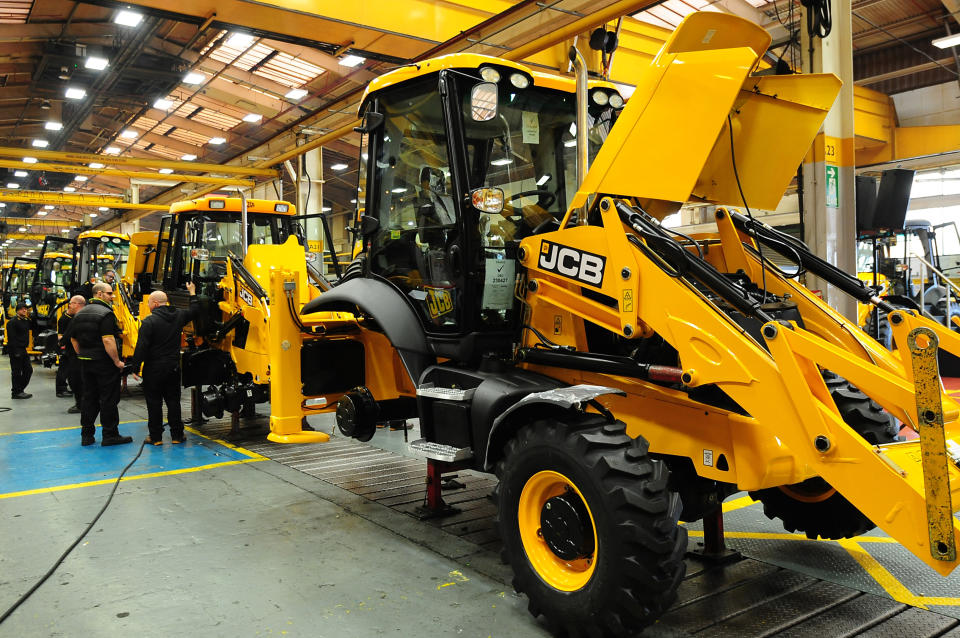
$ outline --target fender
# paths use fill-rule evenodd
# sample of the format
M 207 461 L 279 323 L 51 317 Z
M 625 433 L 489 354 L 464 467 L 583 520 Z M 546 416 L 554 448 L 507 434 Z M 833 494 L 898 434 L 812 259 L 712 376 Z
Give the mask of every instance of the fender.
M 321 294 L 303 307 L 300 314 L 305 315 L 320 311 L 342 311 L 356 313 L 358 309 L 376 320 L 398 353 L 403 364 L 415 386 L 419 384 L 420 377 L 426 368 L 436 363 L 436 359 L 428 347 L 423 329 L 417 315 L 395 288 L 381 281 L 357 278 L 349 280 Z
M 538 406 L 566 411 L 602 395 L 613 394 L 626 397 L 625 391 L 619 389 L 605 386 L 579 384 L 579 385 L 562 387 L 529 394 L 504 411 L 494 420 L 488 438 L 483 462 L 485 471 L 492 471 L 493 467 L 490 455 L 492 442 L 498 438 L 501 433 L 501 426 L 506 430 L 509 426 L 508 420 L 511 415 L 530 406 Z

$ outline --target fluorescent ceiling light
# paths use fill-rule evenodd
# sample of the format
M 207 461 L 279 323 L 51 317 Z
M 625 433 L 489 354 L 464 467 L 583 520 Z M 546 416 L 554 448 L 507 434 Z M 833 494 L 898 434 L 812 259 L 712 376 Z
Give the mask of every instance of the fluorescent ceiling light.
M 28 229 L 27 228 L 22 226 L 18 228 L 19 232 L 24 232 Z
M 338 163 L 330 166 L 331 171 L 332 170 L 341 171 L 347 169 L 349 165 L 342 163 Z
M 49 142 L 44 139 L 33 139 L 31 143 L 33 147 L 41 148 L 45 148 L 49 146 Z
M 537 186 L 541 186 L 551 179 L 551 175 L 544 175 L 536 182 Z
M 288 93 L 284 94 L 286 98 L 292 100 L 298 100 L 302 98 L 308 94 L 307 90 L 301 88 L 291 89 Z
M 98 210 L 100 210 L 102 212 L 106 212 L 110 210 L 109 207 L 99 207 Z
M 82 88 L 76 87 L 68 87 L 65 92 L 65 96 L 69 99 L 79 100 L 84 98 L 86 95 L 86 90 Z
M 249 113 L 242 118 L 243 121 L 251 123 L 255 123 L 261 121 L 263 116 L 260 114 L 253 113 Z
M 63 126 L 61 122 L 53 121 L 47 121 L 44 125 L 44 129 L 51 131 L 57 131 L 62 130 Z
M 127 139 L 133 139 L 138 137 L 139 133 L 132 129 L 126 129 L 120 133 L 120 137 Z
M 85 68 L 95 70 L 103 70 L 109 65 L 109 60 L 106 58 L 98 56 L 87 56 L 85 60 Z
M 96 213 L 90 213 L 88 214 L 90 218 L 94 218 L 98 217 L 98 214 Z
M 328 212 L 332 210 L 332 208 L 330 207 L 322 207 L 321 211 L 324 212 Z
M 575 147 L 577 143 L 576 140 L 569 140 L 565 142 L 564 143 L 564 147 Z
M 89 180 L 88 176 L 82 175 L 77 175 L 74 177 L 74 181 L 81 182 L 85 182 Z
M 105 148 L 103 152 L 106 154 L 113 155 L 118 155 L 121 151 L 122 150 L 118 147 L 113 146 L 109 146 Z
M 33 157 L 23 157 L 22 160 L 24 163 L 33 164 L 37 163 L 37 158 Z
M 254 41 L 255 37 L 249 34 L 240 32 L 235 32 L 228 37 L 225 43 L 227 46 L 239 49 L 245 49 L 251 45 Z
M 70 232 L 69 229 L 63 228 L 65 229 L 61 229 L 61 233 L 68 233 Z
M 40 210 L 42 211 L 38 211 L 37 214 L 39 216 L 44 216 L 48 215 L 48 212 L 46 211 Z
M 407 189 L 402 187 L 398 187 L 391 190 L 392 193 L 402 193 L 406 192 Z
M 172 101 L 165 98 L 159 98 L 153 103 L 153 107 L 162 110 L 166 110 L 172 107 L 173 103 Z
M 21 186 L 19 183 L 11 182 L 8 183 L 7 184 L 7 188 L 12 189 L 17 189 Z
M 357 203 L 357 199 L 352 199 L 351 198 L 350 203 L 354 203 L 355 205 Z
M 139 25 L 143 18 L 142 14 L 136 12 L 125 10 L 120 10 L 114 17 L 113 21 L 118 24 L 130 27 L 135 27 Z
M 937 47 L 943 49 L 949 48 L 960 44 L 960 33 L 958 33 L 932 40 L 932 44 Z
M 171 174 L 174 172 L 173 169 L 169 168 L 160 168 L 158 172 L 162 174 Z
M 494 166 L 501 166 L 510 164 L 513 160 L 509 158 L 504 158 L 491 161 L 490 164 Z
M 193 161 L 197 159 L 197 156 L 194 154 L 183 154 L 180 159 L 183 161 Z
M 64 192 L 75 192 L 76 190 L 76 188 L 71 186 L 65 186 L 63 189 Z
M 208 143 L 212 145 L 221 145 L 225 143 L 226 142 L 226 138 L 222 137 L 214 137 L 209 139 Z
M 188 72 L 183 79 L 183 83 L 190 85 L 194 85 L 202 83 L 206 78 L 205 74 L 194 72 Z
M 355 67 L 363 63 L 366 59 L 362 57 L 354 55 L 346 55 L 339 60 L 339 64 L 343 66 L 350 67 Z
M 28 176 L 28 175 L 27 171 L 21 170 L 17 170 L 14 172 L 14 176 L 19 178 Z
M 95 162 L 94 163 L 90 163 L 88 166 L 91 168 L 96 169 L 101 169 L 105 167 L 105 165 L 101 163 Z
M 56 207 L 53 205 L 46 205 L 45 204 L 44 209 L 48 210 L 52 210 Z

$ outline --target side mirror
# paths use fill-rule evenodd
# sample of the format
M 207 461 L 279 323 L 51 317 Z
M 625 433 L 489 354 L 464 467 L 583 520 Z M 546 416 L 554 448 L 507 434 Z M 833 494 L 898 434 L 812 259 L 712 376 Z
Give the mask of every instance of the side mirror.
M 382 113 L 367 111 L 363 117 L 361 126 L 357 127 L 354 127 L 354 131 L 363 134 L 369 134 L 383 125 L 385 117 Z

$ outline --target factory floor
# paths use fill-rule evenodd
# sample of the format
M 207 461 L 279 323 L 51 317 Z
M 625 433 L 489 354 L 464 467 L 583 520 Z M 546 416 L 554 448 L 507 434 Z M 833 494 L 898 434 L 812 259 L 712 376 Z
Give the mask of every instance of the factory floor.
M 526 612 L 526 599 L 512 592 L 509 569 L 499 563 L 487 516 L 466 515 L 487 507 L 489 477 L 462 473 L 461 517 L 452 523 L 422 522 L 410 515 L 424 489 L 420 465 L 405 456 L 404 431 L 380 430 L 369 445 L 335 436 L 330 443 L 311 446 L 279 446 L 263 442 L 263 419 L 242 440 L 224 441 L 228 422 L 214 422 L 190 431 L 186 445 L 145 446 L 101 519 L 45 584 L 0 626 L 0 636 L 337 636 L 547 636 L 545 629 Z M 786 532 L 744 494 L 733 495 L 725 504 L 727 544 L 744 557 L 728 567 L 712 567 L 691 559 L 676 607 L 645 636 L 847 635 L 960 636 L 960 575 L 942 579 L 879 532 L 840 543 L 810 541 Z M 72 400 L 54 397 L 54 372 L 35 365 L 29 400 L 8 400 L 9 368 L 5 356 L 0 365 L 0 414 L 0 615 L 35 583 L 79 535 L 105 503 L 117 474 L 134 458 L 146 433 L 144 401 L 136 381 L 120 403 L 121 433 L 134 436 L 134 445 L 81 447 L 78 416 L 65 414 Z M 351 479 L 378 474 L 364 471 L 363 458 L 377 467 L 392 467 L 393 482 Z M 701 525 L 689 525 L 692 548 L 703 538 Z M 312 419 L 318 429 L 332 431 L 331 417 Z

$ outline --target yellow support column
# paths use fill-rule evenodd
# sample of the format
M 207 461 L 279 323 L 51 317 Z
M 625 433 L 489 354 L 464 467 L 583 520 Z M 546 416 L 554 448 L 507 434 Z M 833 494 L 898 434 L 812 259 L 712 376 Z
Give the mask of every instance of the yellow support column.
M 270 273 L 270 313 L 269 320 L 270 401 L 271 407 L 269 440 L 278 443 L 304 443 L 325 442 L 329 440 L 329 434 L 313 431 L 303 431 L 301 425 L 304 416 L 301 371 L 302 334 L 290 315 L 285 295 L 290 294 L 297 300 L 298 274 L 288 270 L 272 269 Z

